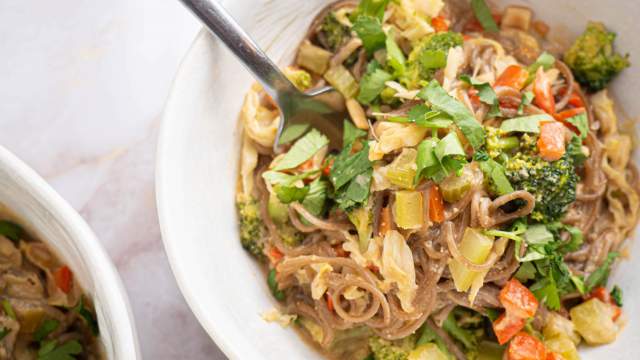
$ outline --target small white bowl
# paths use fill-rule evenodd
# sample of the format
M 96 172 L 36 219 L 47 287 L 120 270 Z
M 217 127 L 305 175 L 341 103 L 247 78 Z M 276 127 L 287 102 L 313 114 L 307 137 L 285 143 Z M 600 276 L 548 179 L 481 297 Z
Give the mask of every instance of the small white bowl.
M 159 143 L 156 174 L 157 188 L 157 204 L 165 248 L 180 289 L 202 325 L 228 357 L 236 359 L 321 359 L 319 355 L 299 338 L 295 332 L 263 321 L 259 315 L 276 304 L 265 283 L 265 275 L 240 245 L 237 231 L 234 198 L 239 152 L 239 134 L 237 120 L 243 97 L 254 79 L 222 44 L 203 31 L 199 34 L 182 63 L 166 106 Z M 589 19 L 602 21 L 619 34 L 616 46 L 623 51 L 630 51 L 633 66 L 614 82 L 613 89 L 619 104 L 631 115 L 640 115 L 640 102 L 636 101 L 640 90 L 640 44 L 636 39 L 640 25 L 631 14 L 640 14 L 640 3 L 630 1 L 566 0 L 504 1 L 500 4 L 520 3 L 531 7 L 536 13 L 536 18 L 546 21 L 568 41 L 581 32 Z M 296 48 L 316 13 L 330 2 L 326 0 L 231 0 L 223 1 L 232 14 L 281 65 L 289 64 Z M 640 247 L 634 245 L 630 260 L 624 261 L 615 271 L 612 281 L 624 289 L 625 312 L 630 322 L 613 345 L 581 349 L 582 358 L 637 359 L 640 328 Z
M 64 200 L 34 171 L 3 147 L 0 147 L 0 203 L 25 230 L 44 242 L 72 269 L 74 276 L 94 303 L 99 325 L 101 341 L 108 359 L 140 359 L 135 327 L 126 292 L 116 269 L 98 240 L 81 216 Z

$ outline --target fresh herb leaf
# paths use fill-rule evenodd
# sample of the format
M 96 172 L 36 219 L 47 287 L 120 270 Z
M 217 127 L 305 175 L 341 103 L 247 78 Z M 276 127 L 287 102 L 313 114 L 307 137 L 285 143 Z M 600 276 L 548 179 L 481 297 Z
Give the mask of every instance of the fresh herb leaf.
M 584 112 L 572 117 L 567 119 L 566 121 L 575 126 L 578 131 L 580 134 L 579 135 L 581 139 L 585 139 L 587 137 L 589 129 L 587 116 L 585 112 Z
M 39 342 L 41 341 L 58 328 L 59 324 L 60 324 L 58 320 L 52 319 L 45 319 L 41 324 L 36 330 L 33 335 L 33 340 Z
M 47 342 L 44 346 L 42 346 L 38 353 L 38 360 L 74 360 L 77 358 L 72 355 L 79 355 L 82 351 L 82 347 L 80 343 L 76 340 L 66 341 L 64 344 L 58 346 L 56 341 Z
M 347 146 L 353 142 L 357 139 L 367 135 L 365 131 L 358 128 L 349 120 L 344 120 L 343 131 L 343 146 Z
M 283 185 L 279 184 L 272 187 L 279 200 L 284 204 L 288 204 L 294 202 L 303 200 L 309 192 L 309 186 L 306 185 L 299 187 L 295 185 Z
M 85 306 L 85 302 L 84 297 L 81 297 L 79 302 L 77 306 L 72 310 L 79 314 L 85 323 L 91 330 L 94 336 L 99 336 L 99 330 L 98 323 L 93 313 Z
M 532 101 L 534 97 L 534 93 L 530 91 L 525 91 L 522 95 L 521 102 L 519 106 L 517 111 L 517 115 L 521 116 L 524 112 L 524 107 L 531 105 Z
M 538 114 L 534 115 L 513 118 L 503 121 L 500 127 L 501 130 L 505 132 L 515 132 L 536 133 L 540 133 L 540 122 L 545 121 L 555 121 L 550 115 L 546 114 Z
M 312 170 L 296 175 L 291 175 L 276 171 L 265 171 L 262 175 L 263 179 L 269 183 L 273 185 L 281 184 L 282 185 L 290 186 L 297 182 L 306 178 L 311 177 L 316 175 L 321 171 L 317 170 Z
M 352 143 L 346 146 L 336 158 L 330 171 L 329 178 L 334 188 L 334 198 L 340 208 L 344 210 L 348 210 L 356 205 L 365 203 L 368 199 L 372 174 L 373 170 L 372 165 L 368 158 L 369 148 L 368 142 L 364 142 L 362 149 L 354 154 L 350 154 L 354 144 Z
M 457 173 L 466 164 L 465 153 L 463 148 L 455 132 L 449 132 L 443 139 L 439 140 L 435 138 L 426 139 L 421 142 L 417 149 L 416 163 L 417 167 L 416 178 L 416 183 L 422 178 L 432 179 L 437 182 L 442 181 L 449 173 L 453 172 Z
M 356 20 L 358 16 L 362 15 L 371 16 L 377 18 L 381 21 L 383 19 L 386 8 L 390 0 L 361 0 L 358 5 L 358 6 L 350 16 L 352 20 Z
M 358 16 L 353 25 L 353 30 L 357 33 L 358 37 L 362 40 L 363 46 L 370 55 L 377 50 L 385 47 L 386 43 L 386 36 L 382 28 L 381 21 L 377 18 L 371 16 L 361 15 Z
M 546 226 L 542 224 L 535 224 L 528 227 L 523 236 L 527 244 L 547 244 L 553 241 L 554 237 L 552 233 L 548 230 Z
M 9 328 L 4 327 L 3 326 L 1 330 L 0 328 L 0 341 L 6 337 L 11 331 Z
M 360 90 L 357 99 L 360 102 L 364 104 L 369 104 L 378 97 L 385 87 L 385 83 L 393 78 L 392 75 L 380 68 L 377 62 L 374 60 L 369 65 L 365 74 L 360 82 L 359 86 Z
M 491 106 L 489 111 L 487 115 L 490 118 L 501 116 L 501 113 L 499 105 L 498 98 L 492 86 L 488 83 L 482 83 L 474 80 L 467 75 L 463 75 L 459 78 L 463 81 L 474 87 L 478 92 L 478 97 L 480 101 L 486 104 Z
M 318 216 L 324 213 L 327 194 L 328 185 L 326 181 L 325 181 L 318 178 L 309 184 L 309 190 L 304 199 L 302 203 L 303 207 L 311 213 L 316 216 Z
M 612 290 L 611 289 L 610 295 L 615 302 L 617 306 L 621 307 L 623 306 L 622 293 L 622 289 L 617 285 L 615 285 Z
M 543 52 L 536 60 L 533 64 L 529 66 L 528 70 L 530 74 L 534 74 L 537 72 L 538 68 L 543 67 L 544 71 L 549 69 L 554 65 L 556 60 L 554 56 L 547 52 Z
M 392 29 L 387 35 L 385 42 L 385 44 L 387 55 L 387 63 L 394 71 L 394 76 L 397 77 L 404 75 L 406 68 L 406 58 L 404 54 L 400 48 L 395 41 Z
M 393 122 L 406 123 L 414 123 L 419 126 L 433 129 L 448 128 L 454 122 L 448 118 L 448 115 L 440 111 L 429 109 L 425 104 L 419 104 L 410 109 L 407 114 L 407 117 L 391 117 L 386 120 Z
M 477 121 L 473 115 L 466 106 L 448 94 L 437 81 L 433 80 L 418 93 L 418 97 L 430 103 L 434 110 L 441 111 L 449 115 L 457 126 L 462 132 L 467 140 L 472 146 L 476 150 L 480 148 L 484 143 L 485 139 L 485 130 Z
M 549 273 L 548 277 L 543 278 L 532 285 L 530 289 L 539 301 L 544 302 L 550 310 L 560 310 L 560 298 L 559 294 L 553 274 Z
M 485 31 L 492 32 L 498 32 L 499 29 L 493 17 L 490 9 L 484 0 L 471 0 L 471 6 L 476 18 L 480 23 Z
M 283 129 L 279 139 L 279 144 L 287 144 L 293 141 L 301 136 L 306 133 L 310 126 L 309 124 L 292 124 Z
M 273 295 L 277 300 L 282 301 L 285 299 L 285 295 L 283 291 L 279 289 L 276 277 L 277 274 L 275 269 L 271 269 L 269 272 L 267 279 L 267 283 L 270 290 Z
M 523 262 L 518 269 L 518 270 L 514 276 L 515 276 L 515 278 L 522 282 L 526 282 L 527 281 L 535 278 L 537 272 L 532 262 Z
M 605 285 L 608 279 L 610 271 L 610 268 L 614 261 L 620 254 L 616 252 L 610 252 L 605 260 L 602 265 L 589 275 L 585 281 L 586 292 L 589 292 L 598 286 Z
M 24 235 L 24 230 L 18 225 L 10 221 L 6 220 L 0 220 L 0 234 L 15 242 L 19 241 Z
M 4 299 L 2 302 L 2 305 L 6 315 L 15 320 L 17 319 L 15 312 L 9 300 L 8 299 Z
M 309 159 L 330 142 L 328 138 L 315 129 L 312 130 L 295 142 L 291 148 L 278 163 L 274 169 L 277 171 L 294 168 L 300 165 Z
M 329 178 L 335 190 L 339 189 L 356 177 L 356 176 L 365 172 L 372 168 L 371 163 L 368 158 L 368 143 L 365 141 L 363 149 L 354 154 L 351 154 L 352 144 L 347 145 L 336 158 L 330 172 Z

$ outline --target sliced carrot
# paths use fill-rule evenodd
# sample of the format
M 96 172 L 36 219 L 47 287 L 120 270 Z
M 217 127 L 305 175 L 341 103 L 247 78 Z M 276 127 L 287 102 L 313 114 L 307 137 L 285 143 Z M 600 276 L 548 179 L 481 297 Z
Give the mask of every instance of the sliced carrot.
M 540 124 L 540 135 L 537 142 L 540 155 L 544 160 L 553 161 L 560 159 L 565 154 L 565 127 L 561 122 L 557 122 L 544 122 Z
M 280 261 L 284 256 L 285 255 L 281 252 L 275 247 L 271 247 L 269 251 L 269 257 L 272 263 L 276 263 Z
M 529 76 L 529 72 L 521 66 L 517 65 L 511 65 L 506 68 L 498 78 L 494 84 L 494 87 L 501 86 L 505 86 L 514 88 L 517 90 L 521 90 L 526 83 Z
M 73 275 L 70 269 L 66 266 L 62 266 L 55 271 L 54 275 L 56 286 L 66 294 L 70 293 L 72 286 Z
M 328 295 L 330 294 L 325 294 L 326 301 L 329 311 L 334 312 L 334 305 L 333 300 L 331 296 Z
M 555 100 L 553 94 L 550 80 L 544 72 L 543 67 L 541 67 L 537 70 L 534 82 L 534 104 L 543 110 L 550 114 L 555 114 Z
M 596 298 L 602 301 L 603 303 L 608 304 L 613 307 L 613 311 L 612 320 L 616 321 L 622 313 L 621 309 L 616 303 L 609 293 L 604 287 L 601 286 L 594 289 L 591 293 L 587 295 L 586 300 Z
M 549 352 L 548 351 L 546 360 L 566 360 L 563 356 L 557 353 L 553 352 Z
M 481 103 L 481 101 L 478 95 L 478 90 L 474 88 L 470 88 L 468 91 L 468 95 L 471 102 L 474 107 L 475 108 L 479 107 Z
M 516 279 L 510 279 L 505 285 L 500 292 L 499 297 L 500 302 L 505 308 L 508 315 L 523 318 L 529 318 L 534 316 L 537 310 L 539 304 L 533 293 Z
M 519 332 L 513 339 L 509 345 L 506 356 L 506 360 L 546 360 L 547 356 L 547 352 L 543 343 L 536 338 L 524 332 Z
M 584 107 L 579 107 L 575 108 L 564 110 L 558 113 L 554 114 L 554 118 L 559 121 L 564 121 L 570 118 L 585 112 L 586 111 Z
M 442 196 L 439 187 L 436 185 L 432 185 L 429 192 L 429 216 L 430 220 L 436 223 L 442 223 L 444 220 L 444 204 Z
M 380 219 L 378 233 L 379 236 L 385 236 L 387 232 L 391 229 L 391 211 L 389 206 L 382 208 L 380 214 Z
M 445 32 L 449 30 L 449 25 L 447 21 L 444 16 L 437 16 L 432 19 L 432 26 L 436 31 L 437 32 Z
M 505 313 L 497 318 L 493 323 L 493 329 L 500 345 L 502 345 L 506 343 L 524 328 L 526 321 L 525 319 L 509 315 Z
M 314 161 L 313 157 L 303 163 L 298 166 L 297 169 L 301 171 L 308 171 L 312 169 L 314 164 Z

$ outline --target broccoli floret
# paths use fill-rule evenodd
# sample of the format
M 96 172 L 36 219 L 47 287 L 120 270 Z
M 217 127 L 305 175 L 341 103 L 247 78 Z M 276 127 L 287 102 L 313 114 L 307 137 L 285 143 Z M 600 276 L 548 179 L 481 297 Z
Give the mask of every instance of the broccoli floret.
M 614 52 L 613 45 L 616 34 L 607 30 L 603 24 L 598 22 L 590 22 L 585 31 L 575 42 L 564 56 L 564 60 L 573 72 L 578 82 L 590 90 L 595 92 L 604 88 L 615 75 L 630 65 L 628 55 L 623 56 L 618 53 Z
M 504 136 L 508 134 L 499 128 L 489 126 L 485 126 L 486 136 L 486 150 L 489 156 L 493 159 L 497 158 L 503 153 L 514 149 L 520 146 L 519 139 L 515 136 Z
M 416 338 L 413 334 L 400 340 L 394 341 L 385 340 L 379 337 L 372 337 L 369 341 L 369 345 L 375 360 L 404 360 L 408 359 L 409 353 L 414 349 L 416 342 Z
M 264 224 L 260 217 L 259 205 L 256 199 L 252 197 L 242 195 L 237 198 L 236 204 L 239 217 L 240 236 L 241 244 L 246 250 L 257 258 L 261 260 L 265 257 L 263 251 L 264 247 L 263 240 L 265 228 L 264 229 Z
M 547 162 L 534 154 L 521 152 L 506 161 L 505 167 L 507 177 L 515 189 L 528 191 L 535 197 L 536 201 L 535 207 L 530 216 L 534 220 L 545 223 L 557 221 L 563 216 L 568 207 L 576 198 L 576 186 L 580 179 L 576 172 L 574 161 L 570 150 L 561 159 L 551 162 Z
M 318 38 L 322 45 L 333 52 L 334 52 L 349 39 L 351 31 L 348 27 L 339 22 L 334 12 L 329 12 L 324 18 L 319 31 L 321 36 Z
M 446 66 L 446 61 L 449 49 L 463 45 L 463 38 L 460 33 L 452 32 L 439 32 L 426 37 L 411 51 L 407 63 L 407 68 L 405 73 L 400 80 L 404 85 L 411 89 L 419 88 L 424 83 L 432 79 L 437 70 Z

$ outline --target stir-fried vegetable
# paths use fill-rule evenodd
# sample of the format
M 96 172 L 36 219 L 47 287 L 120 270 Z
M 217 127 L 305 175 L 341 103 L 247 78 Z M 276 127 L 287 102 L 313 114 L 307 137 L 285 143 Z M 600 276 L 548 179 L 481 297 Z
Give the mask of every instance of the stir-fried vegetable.
M 535 337 L 524 332 L 521 332 L 516 335 L 510 343 L 508 347 L 506 356 L 508 360 L 546 360 L 547 352 L 543 343 Z
M 603 89 L 611 80 L 616 75 L 630 64 L 627 56 L 623 56 L 614 51 L 613 43 L 616 37 L 615 33 L 608 31 L 606 27 L 601 23 L 595 22 L 590 22 L 585 31 L 575 42 L 569 50 L 564 54 L 564 60 L 571 69 L 578 81 L 592 91 L 597 91 Z
M 524 318 L 533 317 L 537 311 L 538 303 L 531 291 L 524 286 L 516 279 L 510 279 L 500 292 L 499 299 L 501 303 L 505 308 L 506 312 L 513 316 Z
M 573 307 L 570 311 L 571 318 L 576 330 L 585 340 L 588 344 L 593 345 L 604 344 L 613 342 L 617 338 L 618 328 L 612 319 L 615 309 L 610 304 L 606 304 L 597 298 L 593 298 L 577 306 Z
M 471 262 L 475 264 L 482 264 L 488 257 L 493 246 L 493 240 L 483 234 L 479 231 L 471 228 L 467 228 L 463 236 L 462 240 L 458 246 L 460 253 Z M 462 263 L 452 258 L 448 265 L 452 275 L 456 289 L 461 292 L 467 291 L 478 276 L 484 276 L 483 272 L 472 270 L 468 268 Z
M 511 87 L 517 90 L 521 90 L 525 85 L 529 77 L 529 73 L 526 69 L 519 65 L 510 65 L 504 70 L 496 80 L 493 87 L 504 86 Z
M 423 226 L 424 221 L 423 216 L 423 202 L 422 193 L 417 191 L 396 191 L 395 193 L 394 212 L 396 224 L 403 229 L 417 229 Z

